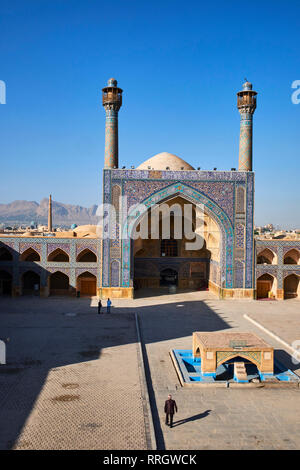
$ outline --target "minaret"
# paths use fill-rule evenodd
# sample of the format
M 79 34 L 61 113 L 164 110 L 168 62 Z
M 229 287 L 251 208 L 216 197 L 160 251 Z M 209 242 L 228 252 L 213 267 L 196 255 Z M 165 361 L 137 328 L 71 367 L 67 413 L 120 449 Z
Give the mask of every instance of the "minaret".
M 105 161 L 104 168 L 118 168 L 118 113 L 120 108 L 122 104 L 122 92 L 123 90 L 117 87 L 117 80 L 113 78 L 108 80 L 108 86 L 102 89 L 102 99 L 106 114 L 105 139 Z
M 252 84 L 247 81 L 243 85 L 243 90 L 237 93 L 237 106 L 241 116 L 240 127 L 239 154 L 239 171 L 252 171 L 252 149 L 253 117 L 256 107 L 256 98 L 257 92 L 252 90 Z
M 52 199 L 50 194 L 49 198 L 48 215 L 48 231 L 51 232 L 52 232 Z

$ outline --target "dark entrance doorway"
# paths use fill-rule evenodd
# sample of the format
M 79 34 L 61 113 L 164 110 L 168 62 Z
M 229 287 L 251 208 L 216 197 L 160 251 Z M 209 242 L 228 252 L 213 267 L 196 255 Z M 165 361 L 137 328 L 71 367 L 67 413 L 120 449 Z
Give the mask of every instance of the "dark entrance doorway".
M 50 275 L 50 295 L 68 295 L 69 293 L 69 277 L 65 274 L 59 271 L 58 271 Z
M 39 295 L 40 287 L 40 276 L 36 273 L 32 271 L 28 271 L 22 275 L 22 291 L 23 295 Z
M 0 271 L 0 295 L 7 296 L 11 296 L 12 292 L 12 278 L 11 274 L 5 271 Z
M 222 380 L 233 381 L 234 377 L 234 363 L 243 363 L 245 367 L 246 372 L 248 381 L 259 378 L 259 372 L 256 364 L 240 356 L 236 356 L 223 363 L 218 367 L 217 372 L 217 380 Z
M 284 281 L 284 299 L 291 299 L 296 298 L 298 297 L 299 287 L 299 278 L 296 274 L 291 274 L 285 278 Z
M 160 272 L 160 286 L 165 286 L 178 285 L 178 275 L 176 271 L 174 269 L 168 268 L 169 269 L 165 269 Z

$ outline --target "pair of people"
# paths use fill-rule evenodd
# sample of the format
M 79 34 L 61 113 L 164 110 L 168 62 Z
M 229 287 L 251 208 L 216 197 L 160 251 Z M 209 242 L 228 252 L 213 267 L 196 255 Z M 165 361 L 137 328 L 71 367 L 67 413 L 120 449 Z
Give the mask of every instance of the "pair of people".
M 108 297 L 107 302 L 107 313 L 110 313 L 111 304 L 113 303 L 111 301 Z M 101 300 L 99 300 L 98 303 L 98 314 L 101 314 L 102 304 Z

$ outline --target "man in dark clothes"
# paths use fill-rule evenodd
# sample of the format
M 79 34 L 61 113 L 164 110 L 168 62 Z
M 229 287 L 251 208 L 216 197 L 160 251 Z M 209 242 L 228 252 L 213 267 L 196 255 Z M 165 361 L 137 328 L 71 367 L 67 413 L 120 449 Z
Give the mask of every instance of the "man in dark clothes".
M 101 300 L 99 300 L 98 305 L 98 314 L 101 314 L 102 303 Z
M 171 429 L 173 426 L 173 417 L 174 413 L 178 411 L 177 406 L 175 400 L 173 400 L 171 395 L 168 395 L 168 400 L 166 400 L 165 404 L 164 411 L 166 414 L 166 425 L 168 425 L 168 423 Z M 170 418 L 170 425 L 169 423 L 169 417 Z

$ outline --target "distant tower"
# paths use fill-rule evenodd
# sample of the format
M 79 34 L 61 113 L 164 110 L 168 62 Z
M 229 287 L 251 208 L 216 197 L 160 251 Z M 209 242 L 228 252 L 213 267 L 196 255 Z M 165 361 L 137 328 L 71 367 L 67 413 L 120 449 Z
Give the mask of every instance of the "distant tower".
M 50 194 L 49 198 L 48 215 L 48 231 L 51 232 L 52 232 L 52 199 Z
M 239 171 L 252 171 L 252 144 L 253 122 L 253 115 L 255 111 L 256 107 L 256 98 L 257 92 L 252 90 L 252 84 L 247 81 L 243 85 L 243 90 L 237 93 L 237 106 L 241 116 L 240 127 L 239 154 Z
M 118 168 L 118 113 L 120 108 L 122 104 L 122 94 L 123 90 L 117 87 L 117 80 L 113 78 L 108 80 L 108 86 L 102 89 L 102 99 L 106 114 L 105 141 L 105 161 L 104 168 Z

